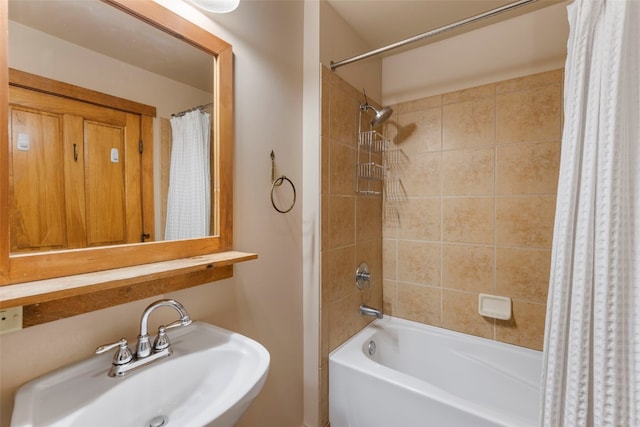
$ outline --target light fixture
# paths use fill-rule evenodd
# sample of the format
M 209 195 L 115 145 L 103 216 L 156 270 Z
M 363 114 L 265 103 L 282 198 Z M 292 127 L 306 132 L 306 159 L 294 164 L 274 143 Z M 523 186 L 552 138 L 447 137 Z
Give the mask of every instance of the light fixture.
M 226 13 L 230 12 L 234 10 L 238 7 L 240 0 L 189 0 L 198 7 L 206 11 L 216 13 Z

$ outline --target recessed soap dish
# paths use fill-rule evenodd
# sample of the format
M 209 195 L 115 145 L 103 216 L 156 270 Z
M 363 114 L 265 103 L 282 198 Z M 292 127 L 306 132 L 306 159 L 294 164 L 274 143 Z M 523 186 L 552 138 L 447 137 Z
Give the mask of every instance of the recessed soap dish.
M 478 312 L 483 316 L 503 320 L 511 320 L 512 308 L 511 298 L 486 294 L 479 294 Z

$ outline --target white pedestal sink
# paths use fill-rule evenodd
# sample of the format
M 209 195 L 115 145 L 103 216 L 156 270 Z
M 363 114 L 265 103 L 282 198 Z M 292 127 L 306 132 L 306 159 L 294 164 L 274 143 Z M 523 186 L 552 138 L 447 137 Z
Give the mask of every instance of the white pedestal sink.
M 242 335 L 203 322 L 194 322 L 190 326 L 170 331 L 172 355 L 127 373 L 124 377 L 116 378 L 107 375 L 111 365 L 112 353 L 96 356 L 45 375 L 22 386 L 16 395 L 11 427 L 63 426 L 120 427 L 199 427 L 203 426 L 222 427 L 233 426 L 260 391 L 266 379 L 270 360 L 269 353 L 262 345 Z

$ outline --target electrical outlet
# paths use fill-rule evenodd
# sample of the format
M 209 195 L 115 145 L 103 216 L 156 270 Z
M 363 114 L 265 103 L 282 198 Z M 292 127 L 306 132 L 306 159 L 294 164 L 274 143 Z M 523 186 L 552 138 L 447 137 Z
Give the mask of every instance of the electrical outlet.
M 5 333 L 22 329 L 23 315 L 23 309 L 20 305 L 20 307 L 13 307 L 5 309 L 0 309 L 0 335 Z

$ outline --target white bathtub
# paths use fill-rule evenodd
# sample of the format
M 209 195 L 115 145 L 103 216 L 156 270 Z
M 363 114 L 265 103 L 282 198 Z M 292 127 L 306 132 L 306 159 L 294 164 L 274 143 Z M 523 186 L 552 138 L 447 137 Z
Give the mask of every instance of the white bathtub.
M 329 359 L 329 415 L 331 427 L 468 427 L 501 426 L 516 427 L 535 426 L 539 425 L 540 380 L 542 356 L 540 352 L 429 326 L 384 315 L 384 319 L 377 320 L 331 353 Z M 370 342 L 374 342 L 376 347 L 373 357 L 369 355 Z

